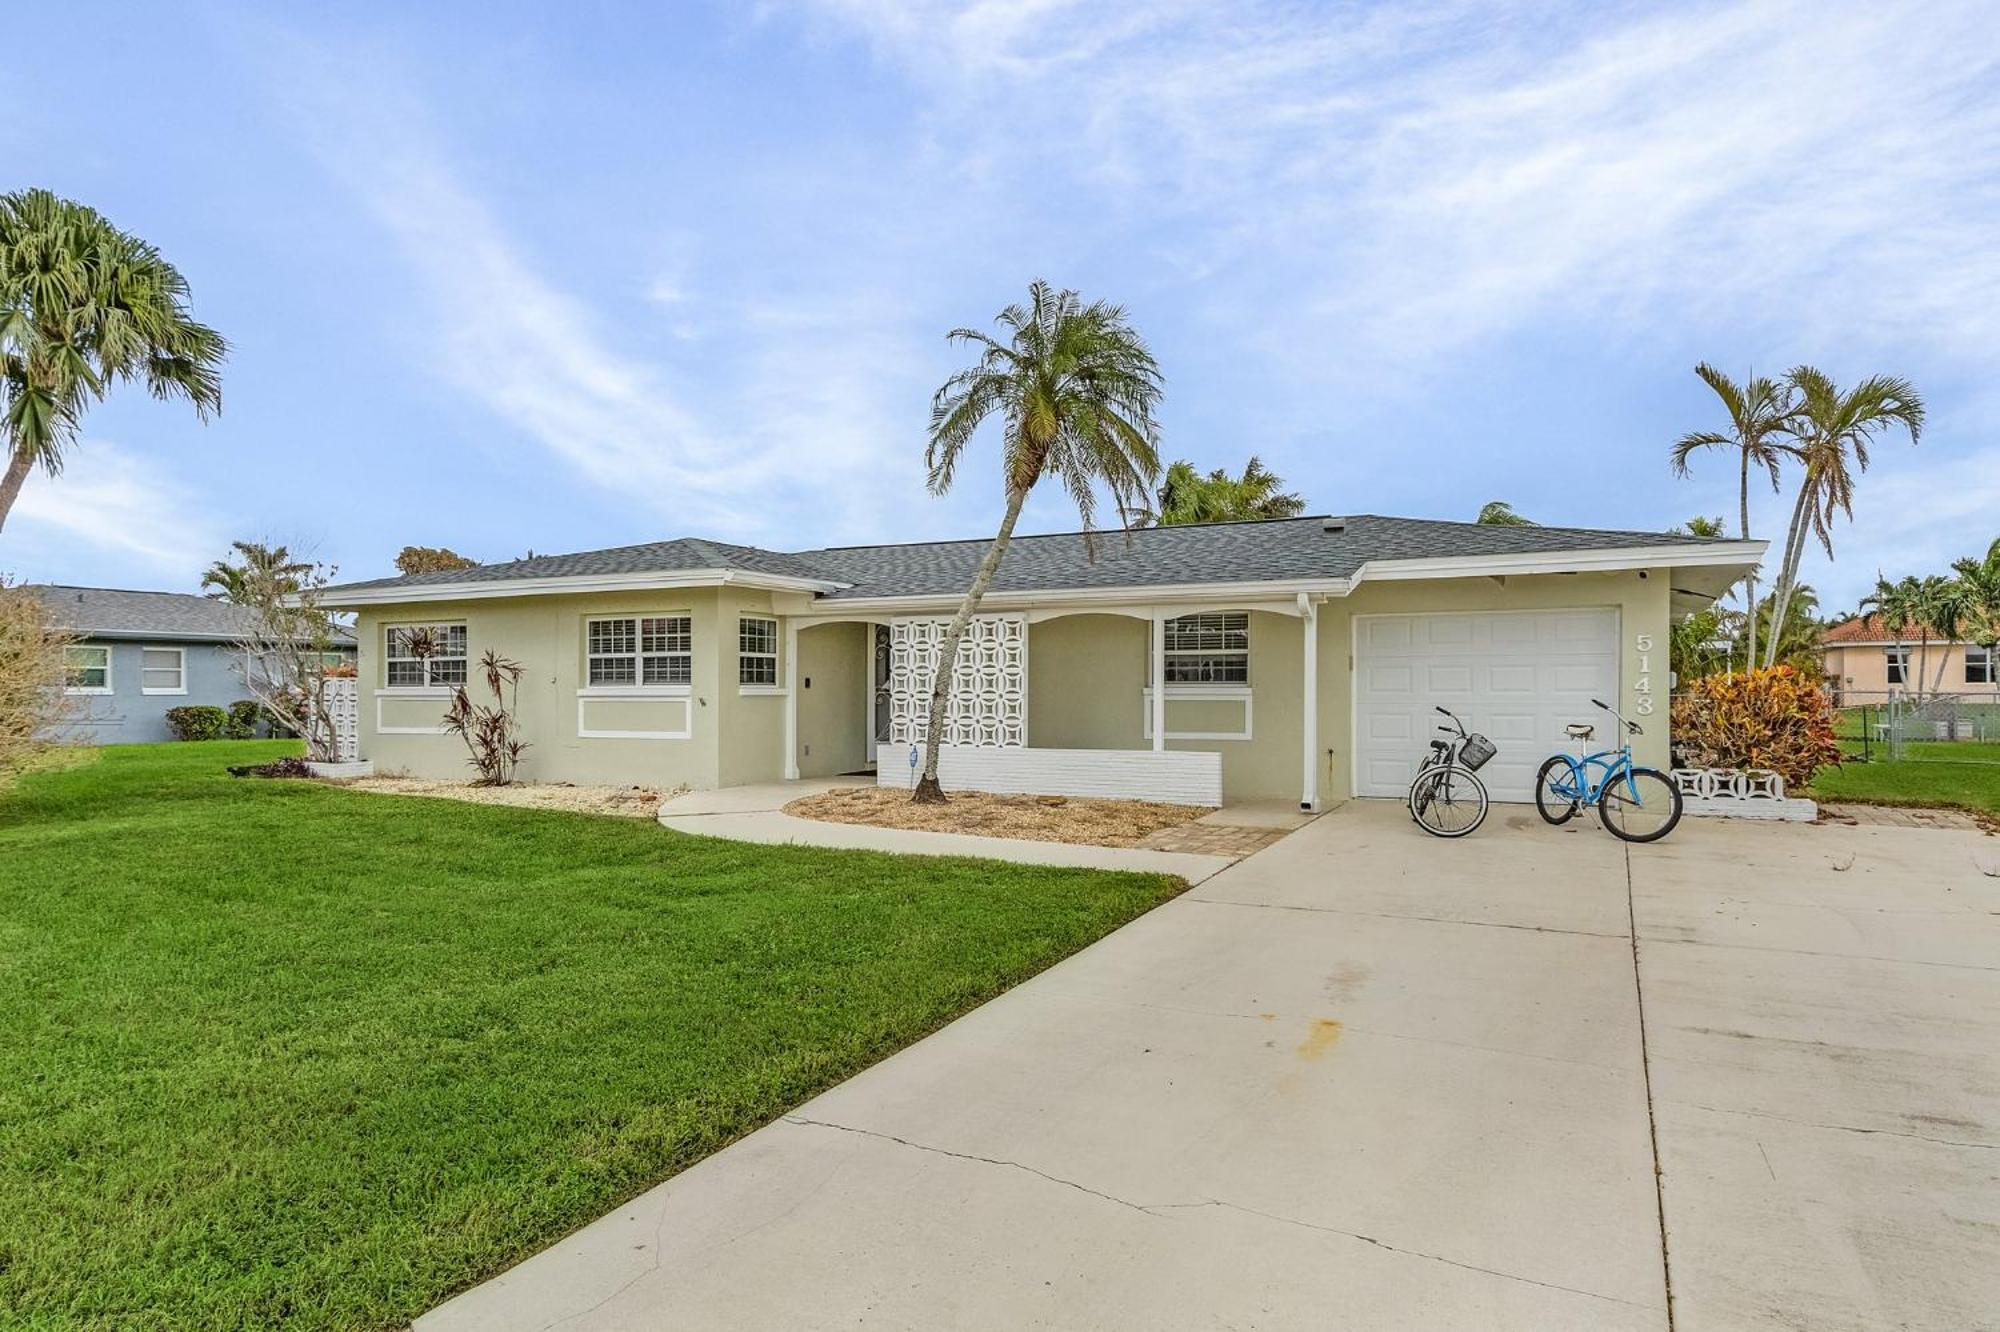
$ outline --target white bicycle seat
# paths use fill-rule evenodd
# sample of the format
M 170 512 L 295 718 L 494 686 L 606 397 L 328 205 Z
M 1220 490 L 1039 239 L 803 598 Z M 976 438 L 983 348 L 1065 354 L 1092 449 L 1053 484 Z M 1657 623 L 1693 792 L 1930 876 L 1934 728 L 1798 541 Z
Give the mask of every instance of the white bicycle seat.
M 1565 727 L 1565 734 L 1572 739 L 1583 740 L 1590 740 L 1594 735 L 1594 726 L 1589 724 L 1570 724 Z

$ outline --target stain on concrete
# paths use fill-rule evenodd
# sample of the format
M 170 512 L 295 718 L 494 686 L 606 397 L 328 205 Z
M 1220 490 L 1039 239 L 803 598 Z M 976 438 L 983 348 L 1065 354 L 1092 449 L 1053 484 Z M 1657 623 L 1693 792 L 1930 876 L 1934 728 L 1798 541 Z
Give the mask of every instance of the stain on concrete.
M 1332 1019 L 1320 1018 L 1314 1020 L 1307 1035 L 1298 1048 L 1297 1053 L 1302 1059 L 1317 1060 L 1327 1054 L 1339 1040 L 1343 1029 L 1342 1023 Z
M 1344 962 L 1325 978 L 1324 991 L 1327 997 L 1337 1003 L 1352 1000 L 1360 988 L 1372 975 L 1371 969 L 1360 962 Z

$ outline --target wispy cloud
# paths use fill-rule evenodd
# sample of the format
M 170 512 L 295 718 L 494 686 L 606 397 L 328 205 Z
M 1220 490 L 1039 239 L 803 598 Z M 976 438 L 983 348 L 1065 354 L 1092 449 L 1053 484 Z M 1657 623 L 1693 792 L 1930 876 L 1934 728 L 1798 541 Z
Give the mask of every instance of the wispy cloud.
M 154 579 L 179 585 L 226 547 L 220 524 L 189 485 L 165 466 L 101 440 L 84 440 L 72 451 L 61 475 L 53 480 L 38 472 L 29 478 L 9 518 L 1 557 L 11 575 L 31 579 L 46 576 L 45 570 L 64 570 L 63 577 L 76 577 L 75 569 L 130 568 L 136 561 L 154 570 Z

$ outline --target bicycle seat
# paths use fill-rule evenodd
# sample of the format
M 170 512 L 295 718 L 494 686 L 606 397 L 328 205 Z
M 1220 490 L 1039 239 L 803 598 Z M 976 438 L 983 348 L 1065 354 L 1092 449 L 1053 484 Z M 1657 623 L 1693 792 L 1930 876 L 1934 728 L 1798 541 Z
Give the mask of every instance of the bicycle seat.
M 1570 724 L 1565 727 L 1565 734 L 1572 739 L 1587 741 L 1594 737 L 1594 726 L 1587 724 Z

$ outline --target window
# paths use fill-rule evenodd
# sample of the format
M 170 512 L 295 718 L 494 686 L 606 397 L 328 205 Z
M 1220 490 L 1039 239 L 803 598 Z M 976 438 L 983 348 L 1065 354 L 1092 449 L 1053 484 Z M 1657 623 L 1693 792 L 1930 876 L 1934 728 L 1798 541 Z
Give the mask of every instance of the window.
M 1890 647 L 1885 649 L 1887 678 L 1887 683 L 1891 685 L 1902 685 L 1906 683 L 1905 677 L 1908 665 L 1908 647 Z
M 739 621 L 739 684 L 750 686 L 775 686 L 778 681 L 778 662 L 777 657 L 778 627 L 776 619 L 743 616 Z
M 448 687 L 465 684 L 467 678 L 468 644 L 466 624 L 438 623 L 390 626 L 386 629 L 385 682 L 391 688 Z
M 146 647 L 141 650 L 141 693 L 149 695 L 185 695 L 185 651 L 177 647 Z
M 84 645 L 66 648 L 65 692 L 77 694 L 108 694 L 112 692 L 111 675 L 111 651 L 108 646 Z
M 1993 685 L 1996 681 L 1992 649 L 1984 646 L 1968 645 L 1965 650 L 1965 683 Z
M 691 683 L 691 616 L 681 615 L 592 619 L 586 622 L 587 671 L 585 680 L 590 687 L 616 687 L 682 685 Z
M 1247 611 L 1201 612 L 1168 620 L 1164 627 L 1164 679 L 1169 684 L 1248 684 L 1248 644 Z

